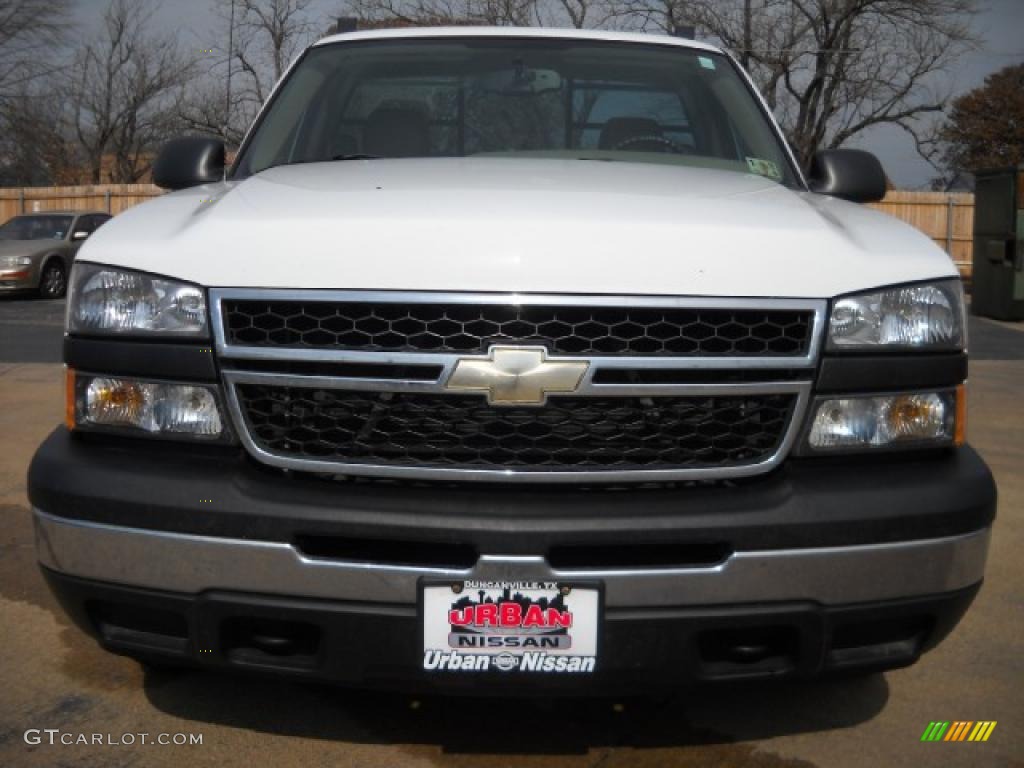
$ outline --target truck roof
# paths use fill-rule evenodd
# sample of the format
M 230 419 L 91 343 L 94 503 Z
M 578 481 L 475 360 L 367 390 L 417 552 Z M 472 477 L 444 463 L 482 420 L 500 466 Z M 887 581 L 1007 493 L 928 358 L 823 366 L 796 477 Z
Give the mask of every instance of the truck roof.
M 393 28 L 342 33 L 328 36 L 314 43 L 314 47 L 332 43 L 375 39 L 473 37 L 571 39 L 666 45 L 722 53 L 718 47 L 689 39 L 661 34 L 654 34 L 585 29 L 561 28 L 470 26 L 450 27 L 413 27 Z

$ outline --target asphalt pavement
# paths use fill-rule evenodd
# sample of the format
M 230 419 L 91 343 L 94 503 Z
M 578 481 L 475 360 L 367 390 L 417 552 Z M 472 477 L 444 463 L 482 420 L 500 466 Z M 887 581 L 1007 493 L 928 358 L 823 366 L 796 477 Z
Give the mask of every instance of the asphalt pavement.
M 61 345 L 63 333 L 65 300 L 47 300 L 10 296 L 0 296 L 0 363 L 60 363 L 62 359 Z
M 61 419 L 61 303 L 0 299 L 0 649 L 0 766 L 180 766 L 184 765 L 351 766 L 563 766 L 577 768 L 739 766 L 786 768 L 866 766 L 1024 766 L 1024 656 L 1021 652 L 1024 629 L 1024 525 L 1024 327 L 971 319 L 970 439 L 994 469 L 1001 500 L 984 588 L 963 622 L 945 643 L 911 668 L 854 680 L 799 684 L 749 685 L 687 690 L 656 700 L 534 700 L 411 698 L 199 672 L 172 674 L 144 671 L 135 662 L 103 652 L 65 619 L 37 572 L 25 481 L 26 467 L 36 446 Z M 921 743 L 922 731 L 933 720 L 994 720 L 998 723 L 987 743 Z M 202 745 L 141 744 L 141 732 L 151 741 L 163 734 L 202 738 Z M 102 743 L 48 744 L 46 728 L 89 741 L 100 735 Z

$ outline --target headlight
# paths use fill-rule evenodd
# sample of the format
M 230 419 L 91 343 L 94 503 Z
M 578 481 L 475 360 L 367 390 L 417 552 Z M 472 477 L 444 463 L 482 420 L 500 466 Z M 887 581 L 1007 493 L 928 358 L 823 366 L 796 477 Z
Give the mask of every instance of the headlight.
M 833 302 L 829 325 L 829 347 L 841 349 L 863 349 L 900 347 L 933 350 L 959 350 L 965 347 L 964 302 L 962 284 L 958 279 L 896 287 L 869 293 L 839 298 Z
M 228 436 L 225 429 L 215 387 L 193 384 L 146 381 L 132 378 L 81 374 L 69 369 L 67 384 L 67 415 L 70 428 L 105 431 L 118 431 L 160 437 L 187 437 L 214 441 Z
M 0 258 L 0 267 L 5 268 L 13 268 L 23 266 L 30 266 L 32 262 L 31 258 L 27 256 L 5 256 Z
M 808 447 L 813 451 L 899 447 L 923 447 L 929 445 L 950 445 L 963 443 L 964 426 L 964 392 L 962 386 L 956 390 L 861 397 L 825 398 L 817 403 L 807 440 Z
M 198 286 L 136 272 L 97 265 L 81 263 L 73 266 L 67 321 L 68 331 L 72 333 L 101 334 L 157 334 L 171 336 L 204 337 L 208 336 L 205 294 Z

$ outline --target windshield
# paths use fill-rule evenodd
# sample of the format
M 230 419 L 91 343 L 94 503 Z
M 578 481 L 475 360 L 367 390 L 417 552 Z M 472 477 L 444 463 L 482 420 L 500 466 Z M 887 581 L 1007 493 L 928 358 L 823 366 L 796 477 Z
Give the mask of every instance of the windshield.
M 791 186 L 798 186 L 780 140 L 748 86 L 726 56 L 675 46 L 560 39 L 447 38 L 415 40 L 382 40 L 329 44 L 311 49 L 279 90 L 241 152 L 234 174 L 236 179 L 277 165 L 361 158 L 496 156 L 500 157 L 549 157 L 702 166 L 760 175 Z
M 72 216 L 58 215 L 48 216 L 21 216 L 13 218 L 0 227 L 0 239 L 9 240 L 29 240 L 64 239 L 72 223 Z

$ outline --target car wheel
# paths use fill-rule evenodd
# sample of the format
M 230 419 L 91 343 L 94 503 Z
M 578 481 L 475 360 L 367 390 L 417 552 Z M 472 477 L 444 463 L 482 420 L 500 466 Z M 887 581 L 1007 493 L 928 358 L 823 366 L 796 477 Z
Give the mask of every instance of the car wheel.
M 46 264 L 40 279 L 39 290 L 40 296 L 45 299 L 57 299 L 63 297 L 65 294 L 67 286 L 66 271 L 62 263 L 55 259 L 53 259 Z

